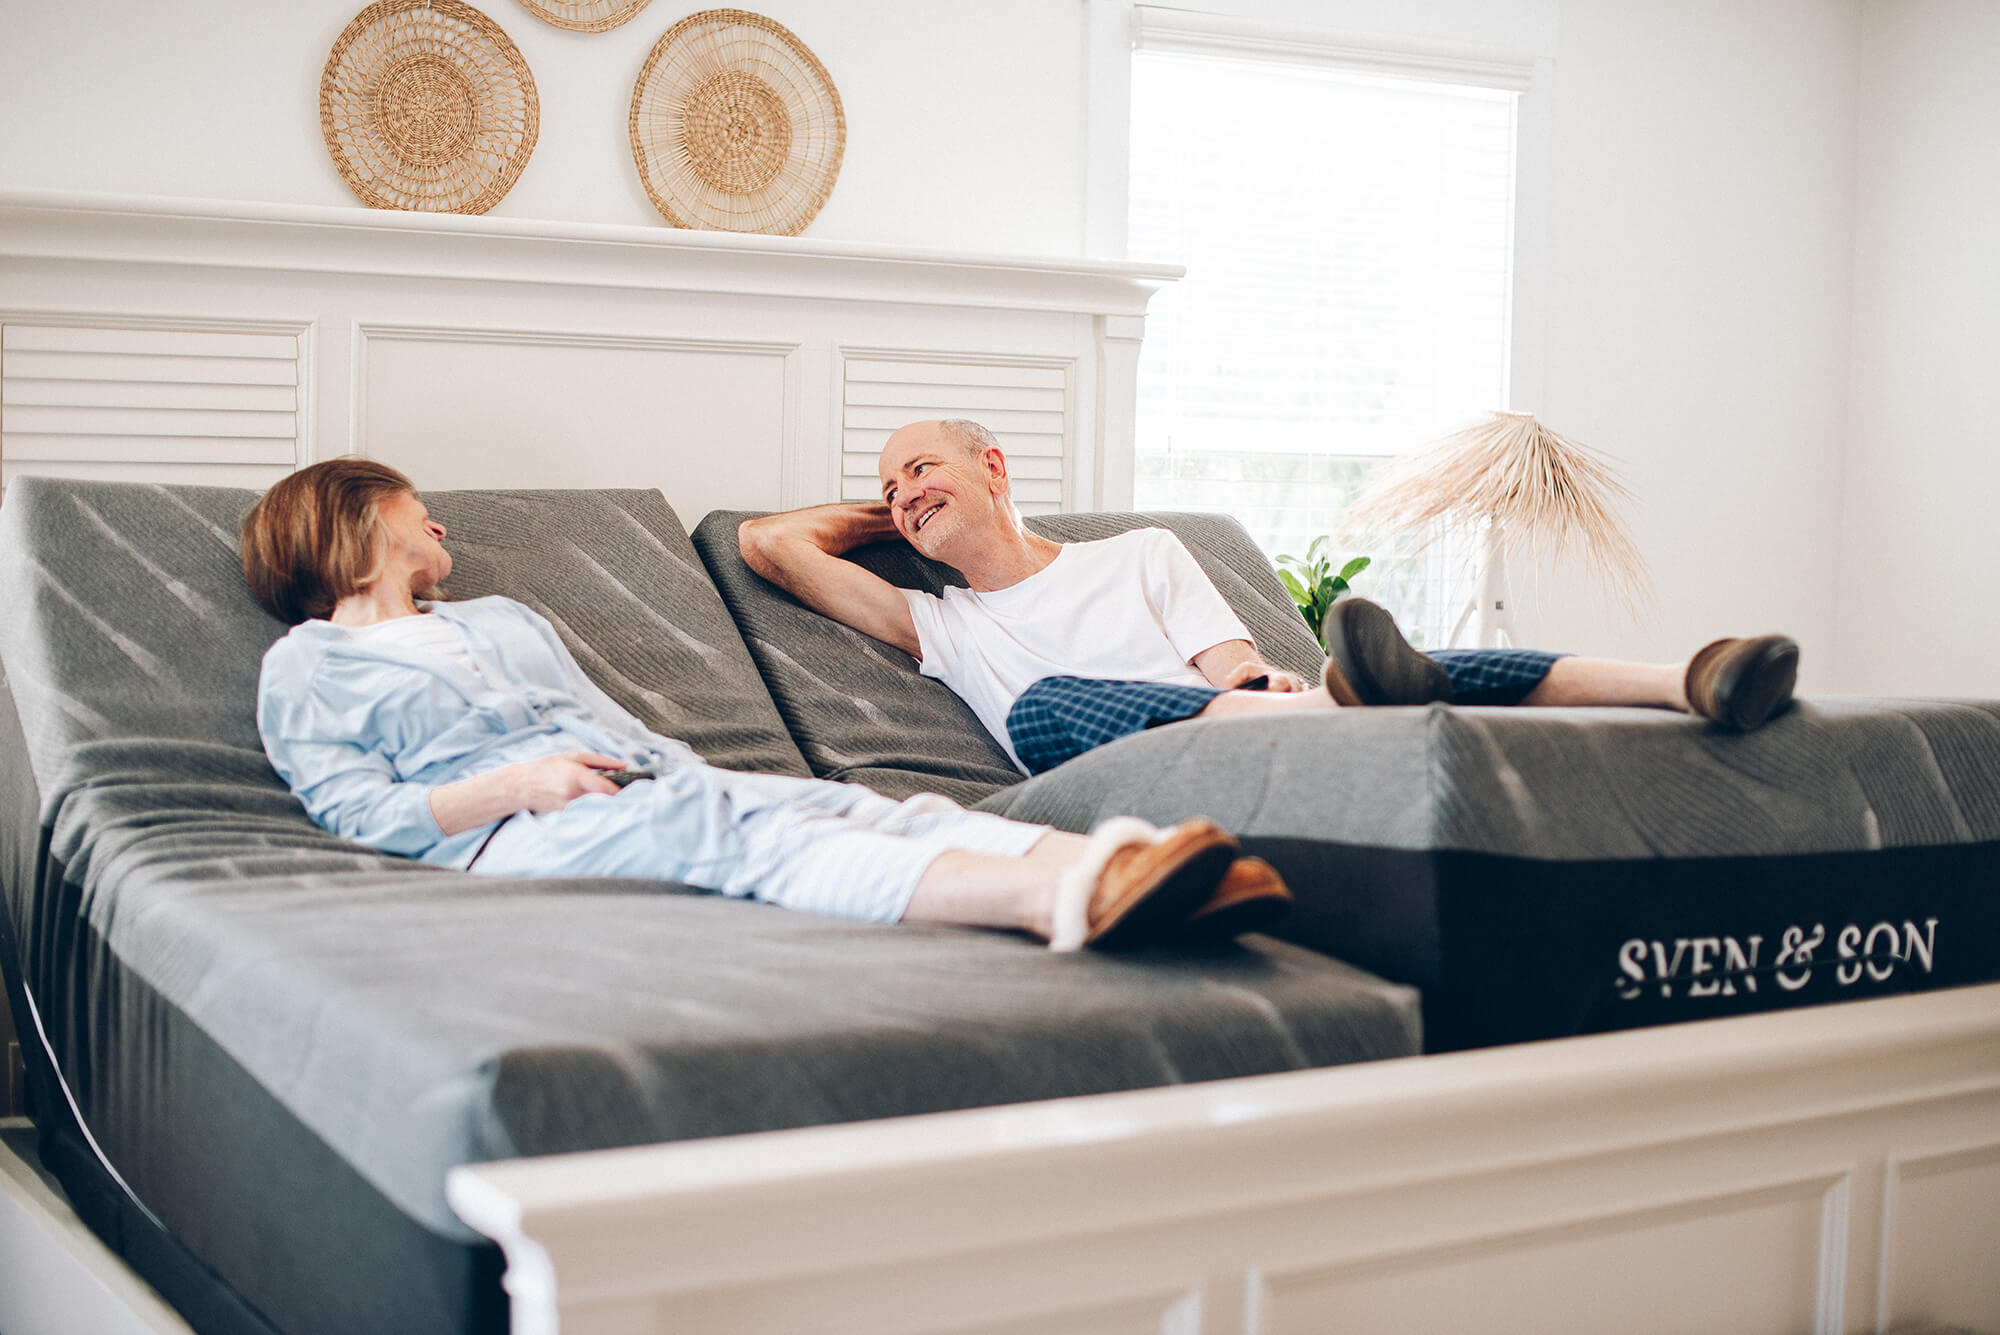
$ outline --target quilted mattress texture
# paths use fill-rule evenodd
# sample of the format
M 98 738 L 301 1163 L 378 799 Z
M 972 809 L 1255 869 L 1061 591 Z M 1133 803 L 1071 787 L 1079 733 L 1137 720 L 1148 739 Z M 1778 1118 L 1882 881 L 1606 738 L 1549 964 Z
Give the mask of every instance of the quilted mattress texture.
M 906 1114 L 1406 1055 L 1421 1044 L 1415 992 L 1285 942 L 1123 957 L 1057 956 L 1009 934 L 836 922 L 642 880 L 503 880 L 424 867 L 348 844 L 314 827 L 263 760 L 253 723 L 260 654 L 283 629 L 251 604 L 235 562 L 235 529 L 249 492 L 29 479 L 13 483 L 0 513 L 0 655 L 34 784 L 6 844 L 38 850 L 39 866 L 6 886 L 22 964 L 87 1121 L 142 1201 L 213 1270 L 245 1290 L 278 1283 L 264 1259 L 283 1240 L 231 1232 L 230 1217 L 262 1206 L 224 1195 L 173 1125 L 236 1125 L 253 1106 L 290 1120 L 397 1211 L 440 1239 L 474 1241 L 443 1202 L 443 1174 L 459 1162 Z M 460 597 L 505 591 L 546 611 L 592 676 L 629 709 L 723 765 L 797 773 L 806 769 L 677 520 L 656 493 L 429 493 L 459 560 L 451 587 Z M 286 1330 L 366 1324 L 365 1310 L 332 1308 L 275 1323 Z M 262 1194 L 309 1193 L 270 1215 L 273 1230 L 317 1199 L 310 1183 L 269 1178 Z M 217 1082 L 192 1079 L 197 1055 L 229 1065 L 239 1099 Z M 295 1275 L 254 1301 L 279 1308 Z M 326 1247 L 312 1265 L 347 1264 Z

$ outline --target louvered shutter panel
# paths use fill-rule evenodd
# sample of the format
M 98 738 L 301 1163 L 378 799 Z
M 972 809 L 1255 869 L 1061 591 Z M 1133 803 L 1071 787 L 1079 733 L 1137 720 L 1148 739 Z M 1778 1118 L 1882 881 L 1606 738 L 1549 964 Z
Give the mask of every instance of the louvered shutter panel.
M 876 462 L 891 432 L 905 424 L 933 418 L 963 418 L 977 421 L 995 434 L 1008 460 L 1014 500 L 1023 514 L 1053 513 L 1063 508 L 1068 386 L 1063 366 L 881 358 L 850 358 L 845 361 L 841 495 L 844 500 L 879 500 L 881 489 Z
M 264 486 L 294 467 L 298 459 L 300 344 L 297 334 L 7 323 L 0 331 L 0 481 L 25 473 Z

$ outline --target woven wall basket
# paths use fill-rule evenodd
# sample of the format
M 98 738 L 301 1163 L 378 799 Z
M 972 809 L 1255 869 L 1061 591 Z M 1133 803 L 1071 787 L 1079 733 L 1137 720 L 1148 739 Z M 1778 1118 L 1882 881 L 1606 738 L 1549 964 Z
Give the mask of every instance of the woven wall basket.
M 649 4 L 651 0 L 521 0 L 522 5 L 537 17 L 554 26 L 581 32 L 603 32 L 624 24 Z
M 696 13 L 674 25 L 651 50 L 635 85 L 627 129 L 645 191 L 664 217 L 677 227 L 798 235 L 814 217 L 832 192 L 844 151 L 845 116 L 834 84 L 817 58 L 785 27 L 759 14 L 727 9 Z
M 322 135 L 340 175 L 361 200 L 377 208 L 478 214 L 487 211 L 507 193 L 530 158 L 538 136 L 539 110 L 534 80 L 518 49 L 486 14 L 456 0 L 381 0 L 360 12 L 334 43 L 319 86 Z

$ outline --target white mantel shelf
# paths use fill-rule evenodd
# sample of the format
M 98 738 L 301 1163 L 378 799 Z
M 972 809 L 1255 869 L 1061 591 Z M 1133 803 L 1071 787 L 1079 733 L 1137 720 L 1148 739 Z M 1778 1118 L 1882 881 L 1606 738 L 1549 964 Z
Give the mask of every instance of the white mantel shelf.
M 1180 266 L 1074 258 L 1000 255 L 722 232 L 316 206 L 43 191 L 0 191 L 0 257 L 12 259 L 213 266 L 354 275 L 542 283 L 788 298 L 877 301 L 1013 310 L 1142 316 L 1153 291 L 1185 274 Z

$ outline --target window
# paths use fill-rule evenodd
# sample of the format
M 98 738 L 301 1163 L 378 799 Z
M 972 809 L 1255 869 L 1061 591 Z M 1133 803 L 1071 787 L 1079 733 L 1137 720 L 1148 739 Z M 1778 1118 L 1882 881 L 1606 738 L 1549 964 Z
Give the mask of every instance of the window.
M 1153 298 L 1140 360 L 1134 498 L 1139 508 L 1224 510 L 1240 519 L 1269 554 L 1302 553 L 1316 534 L 1334 533 L 1336 554 L 1376 557 L 1358 590 L 1389 605 L 1416 642 L 1443 645 L 1472 580 L 1470 542 L 1445 541 L 1422 556 L 1344 525 L 1345 507 L 1384 463 L 1508 404 L 1517 92 L 1360 71 L 1325 62 L 1141 47 L 1131 63 L 1129 255 L 1184 264 L 1188 275 Z

